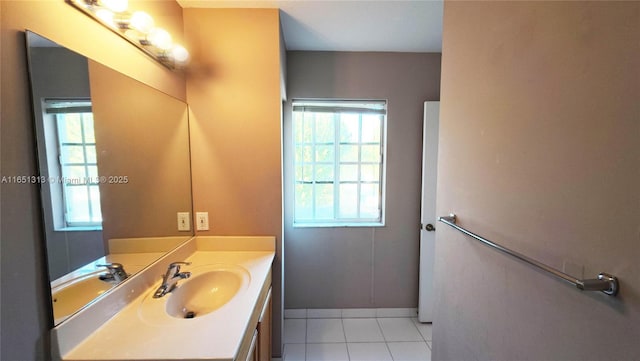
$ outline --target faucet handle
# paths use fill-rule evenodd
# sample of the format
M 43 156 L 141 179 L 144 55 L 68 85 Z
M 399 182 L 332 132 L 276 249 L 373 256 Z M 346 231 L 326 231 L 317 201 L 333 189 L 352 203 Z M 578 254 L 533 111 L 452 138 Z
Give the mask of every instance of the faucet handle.
M 171 267 L 175 267 L 181 265 L 191 265 L 191 262 L 176 261 L 178 262 L 173 262 L 168 266 Z
M 108 263 L 106 264 L 96 264 L 97 267 L 105 267 L 109 270 L 112 270 L 123 269 L 123 265 L 120 263 Z
M 181 265 L 189 265 L 192 263 L 190 262 L 185 262 L 180 261 L 176 262 L 172 262 L 168 267 L 167 274 L 165 275 L 165 279 L 169 278 L 176 274 L 180 272 Z
M 192 263 L 190 262 L 185 262 L 179 261 L 177 262 L 173 262 L 170 264 L 168 269 L 170 270 L 174 268 L 176 269 L 176 273 L 180 272 L 180 266 L 183 265 L 189 265 Z

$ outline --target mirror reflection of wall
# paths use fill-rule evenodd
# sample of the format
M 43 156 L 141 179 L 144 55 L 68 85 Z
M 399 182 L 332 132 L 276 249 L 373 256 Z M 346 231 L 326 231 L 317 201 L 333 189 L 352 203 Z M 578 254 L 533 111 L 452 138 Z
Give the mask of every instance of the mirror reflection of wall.
M 114 270 L 99 265 L 122 264 L 127 275 L 136 273 L 193 235 L 192 230 L 178 231 L 177 212 L 192 212 L 187 104 L 31 32 L 27 32 L 27 42 L 40 176 L 42 207 L 55 324 L 59 323 L 119 283 L 121 279 Z
M 105 254 L 105 249 L 103 244 L 99 197 L 96 185 L 84 187 L 71 181 L 78 170 L 95 173 L 96 169 L 95 150 L 95 140 L 91 132 L 92 119 L 88 61 L 82 56 L 30 32 L 29 49 L 32 91 L 40 175 L 46 178 L 41 184 L 43 215 L 47 245 L 49 274 L 51 279 L 56 279 Z M 89 206 L 92 199 L 94 204 Z
M 89 59 L 89 69 L 95 124 L 98 173 L 102 177 L 100 185 L 104 236 L 105 240 L 116 238 L 179 236 L 186 233 L 177 229 L 177 212 L 191 212 L 191 190 L 188 121 L 188 110 L 186 104 L 161 92 Z

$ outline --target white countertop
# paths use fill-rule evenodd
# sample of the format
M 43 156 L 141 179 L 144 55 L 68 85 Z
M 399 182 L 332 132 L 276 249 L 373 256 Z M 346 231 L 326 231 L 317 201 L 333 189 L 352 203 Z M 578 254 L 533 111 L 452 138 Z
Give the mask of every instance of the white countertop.
M 172 360 L 199 359 L 232 361 L 236 357 L 269 272 L 275 255 L 275 251 L 207 251 L 200 247 L 185 260 L 193 263 L 189 266 L 183 266 L 182 271 L 188 271 L 204 265 L 218 264 L 241 266 L 249 272 L 250 280 L 248 286 L 237 294 L 226 304 L 216 311 L 191 319 L 173 318 L 169 316 L 157 318 L 149 322 L 148 317 L 142 317 L 141 308 L 146 305 L 144 300 L 155 290 L 159 282 L 134 300 L 64 356 L 64 360 Z

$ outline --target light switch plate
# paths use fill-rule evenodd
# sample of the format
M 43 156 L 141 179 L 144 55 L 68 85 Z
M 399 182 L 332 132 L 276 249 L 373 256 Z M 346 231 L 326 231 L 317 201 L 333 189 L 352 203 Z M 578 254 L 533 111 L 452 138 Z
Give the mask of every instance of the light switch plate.
M 178 227 L 178 231 L 190 231 L 190 213 L 188 212 L 179 212 L 177 213 Z
M 209 230 L 209 227 L 208 212 L 196 212 L 196 223 L 197 230 Z

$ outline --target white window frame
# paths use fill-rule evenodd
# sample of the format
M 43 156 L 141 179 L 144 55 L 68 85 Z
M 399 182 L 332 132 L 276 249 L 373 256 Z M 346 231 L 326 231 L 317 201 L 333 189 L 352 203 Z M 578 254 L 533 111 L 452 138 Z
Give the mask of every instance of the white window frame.
M 61 196 L 58 200 L 52 198 L 52 208 L 54 220 L 54 231 L 77 231 L 102 230 L 102 221 L 90 222 L 69 221 L 69 207 L 67 191 L 68 187 L 86 187 L 87 195 L 88 209 L 90 213 L 89 219 L 93 218 L 92 212 L 94 199 L 90 196 L 90 187 L 99 187 L 99 180 L 97 176 L 90 177 L 89 166 L 97 166 L 97 163 L 87 162 L 86 146 L 95 146 L 95 142 L 86 142 L 84 128 L 84 115 L 81 115 L 82 139 L 81 143 L 64 143 L 60 134 L 64 125 L 61 117 L 67 114 L 79 114 L 92 113 L 91 103 L 90 99 L 78 98 L 80 99 L 45 99 L 44 104 L 45 113 L 44 121 L 53 121 L 55 124 L 53 128 L 54 132 L 45 132 L 45 137 L 50 137 L 55 143 L 57 162 L 48 162 L 49 173 L 58 175 L 48 179 L 50 187 L 56 187 Z M 81 163 L 75 163 L 63 164 L 62 149 L 66 146 L 82 146 L 85 162 Z M 84 166 L 84 179 L 74 179 L 64 172 L 64 165 Z M 96 207 L 100 207 L 100 199 Z
M 292 184 L 293 206 L 292 219 L 293 227 L 380 227 L 385 226 L 386 161 L 387 138 L 386 134 L 387 124 L 387 100 L 318 99 L 293 99 L 291 108 L 292 132 L 291 142 L 292 146 Z M 297 126 L 294 113 L 303 109 L 312 110 L 320 110 L 336 114 L 355 112 L 359 114 L 359 132 L 358 143 L 340 142 L 340 121 L 334 117 L 334 135 L 333 142 L 324 144 L 316 142 L 315 135 L 315 125 L 313 129 L 313 139 L 311 143 L 296 143 L 296 130 Z M 318 219 L 314 217 L 309 219 L 296 219 L 296 184 L 302 183 L 315 185 L 323 183 L 333 183 L 333 219 Z M 377 218 L 339 218 L 340 198 L 340 184 L 357 184 L 357 212 L 360 213 L 361 197 L 361 185 L 366 184 L 379 184 L 378 201 L 379 209 Z M 301 163 L 313 165 L 313 181 L 300 181 L 296 179 L 296 168 L 299 164 L 296 160 L 296 146 L 312 145 L 313 161 Z M 362 142 L 362 115 L 367 113 L 375 113 L 381 115 L 380 143 Z M 315 160 L 315 145 L 334 145 L 334 161 L 329 163 L 322 163 Z M 362 145 L 379 145 L 380 149 L 380 163 L 362 161 Z M 358 162 L 340 162 L 340 145 L 353 145 L 358 146 Z M 332 181 L 315 181 L 315 168 L 316 164 L 333 165 L 334 177 Z M 340 176 L 340 164 L 345 165 L 358 165 L 358 181 L 341 181 Z M 379 165 L 379 176 L 377 181 L 362 181 L 361 165 Z M 315 212 L 315 197 L 313 197 L 312 213 Z

